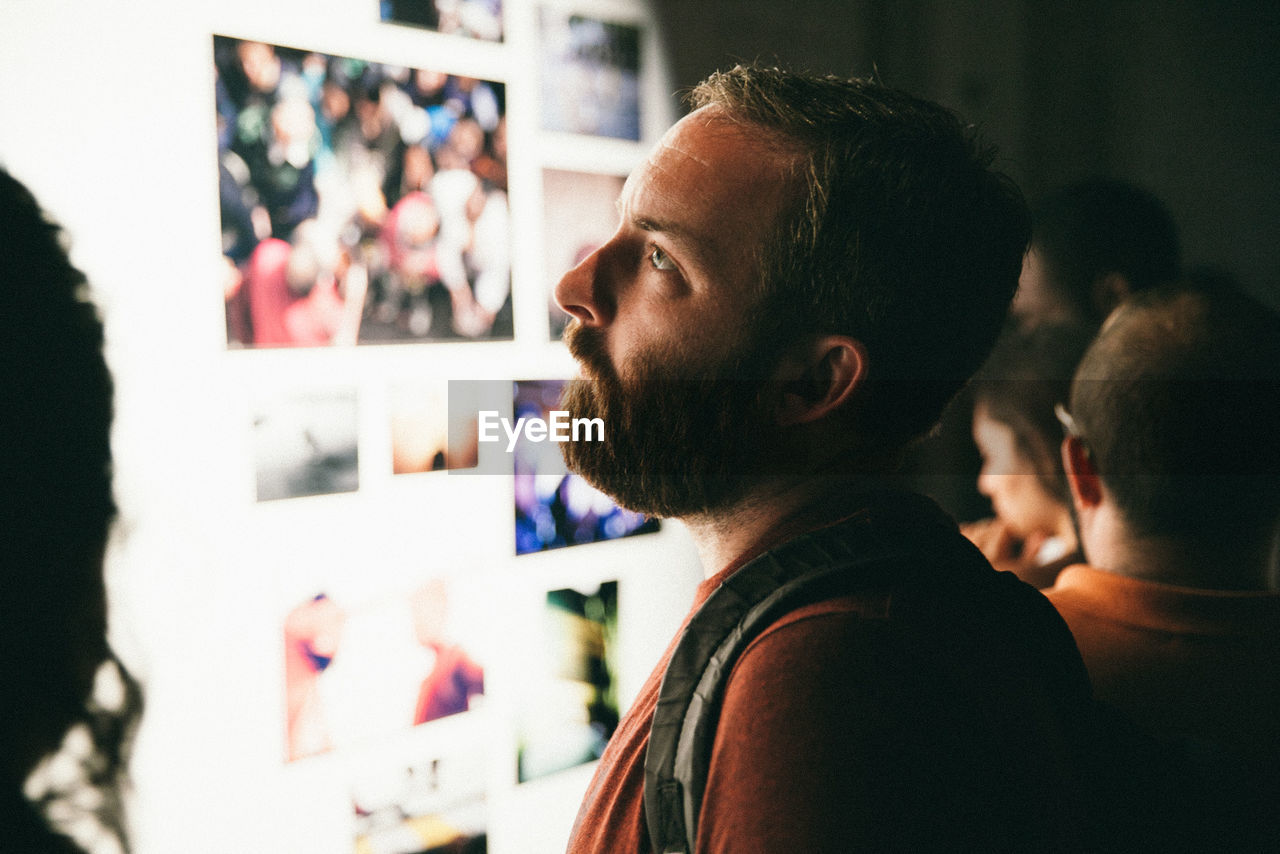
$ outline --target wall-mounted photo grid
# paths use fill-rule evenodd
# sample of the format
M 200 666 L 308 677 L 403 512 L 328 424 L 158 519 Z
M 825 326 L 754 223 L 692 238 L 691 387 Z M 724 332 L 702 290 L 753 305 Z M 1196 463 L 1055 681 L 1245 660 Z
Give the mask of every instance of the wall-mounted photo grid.
M 324 850 L 366 854 L 559 851 L 590 772 L 667 637 L 618 607 L 628 567 L 645 563 L 626 543 L 661 543 L 658 521 L 624 509 L 565 468 L 557 444 L 520 441 L 496 468 L 478 429 L 481 406 L 451 401 L 451 382 L 492 384 L 502 416 L 548 419 L 573 368 L 560 337 L 568 319 L 548 292 L 557 280 L 611 238 L 625 177 L 654 141 L 643 120 L 648 111 L 667 119 L 671 106 L 644 104 L 651 13 L 645 0 L 588 0 L 581 11 L 565 0 L 370 0 L 370 22 L 345 52 L 336 35 L 320 50 L 279 36 L 212 35 L 220 235 L 227 374 L 245 406 L 245 554 L 276 595 L 254 659 L 281 663 L 274 697 L 245 697 L 279 725 L 261 759 L 280 770 L 286 791 L 321 793 L 329 842 L 336 814 L 350 832 Z M 508 96 L 521 101 L 508 126 Z M 508 175 L 508 145 L 520 154 Z

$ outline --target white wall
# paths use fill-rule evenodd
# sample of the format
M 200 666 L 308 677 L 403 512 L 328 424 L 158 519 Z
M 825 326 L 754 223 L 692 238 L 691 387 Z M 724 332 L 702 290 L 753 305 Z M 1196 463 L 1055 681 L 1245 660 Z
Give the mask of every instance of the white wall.
M 671 119 L 674 111 L 654 22 L 644 0 L 576 3 L 573 8 L 646 25 L 645 142 L 638 144 L 540 133 L 537 125 L 532 3 L 508 0 L 505 44 L 486 44 L 377 22 L 377 0 L 225 0 L 185 3 L 154 0 L 6 0 L 0 4 L 0 162 L 27 184 L 71 237 L 73 261 L 88 274 L 107 322 L 109 359 L 117 380 L 116 465 L 122 517 L 109 559 L 113 642 L 144 681 L 148 707 L 135 758 L 134 839 L 138 852 L 338 852 L 352 850 L 351 772 L 368 753 L 337 751 L 284 765 L 281 618 L 289 603 L 320 580 L 379 579 L 387 586 L 437 573 L 456 578 L 479 598 L 489 695 L 481 722 L 492 750 L 487 777 L 491 852 L 561 851 L 590 767 L 516 787 L 510 670 L 549 589 L 619 578 L 623 699 L 630 700 L 683 614 L 700 571 L 684 532 L 672 524 L 656 535 L 514 558 L 511 483 L 506 477 L 390 476 L 383 404 L 396 380 L 558 377 L 570 375 L 571 361 L 560 345 L 546 343 L 540 176 L 543 166 L 626 173 Z M 230 352 L 226 348 L 218 272 L 219 235 L 211 35 L 215 33 L 503 81 L 508 87 L 516 339 L 512 342 Z M 256 504 L 249 441 L 253 397 L 299 386 L 354 387 L 360 396 L 361 487 L 358 493 Z M 370 749 L 395 757 L 430 750 L 464 724 L 417 727 Z

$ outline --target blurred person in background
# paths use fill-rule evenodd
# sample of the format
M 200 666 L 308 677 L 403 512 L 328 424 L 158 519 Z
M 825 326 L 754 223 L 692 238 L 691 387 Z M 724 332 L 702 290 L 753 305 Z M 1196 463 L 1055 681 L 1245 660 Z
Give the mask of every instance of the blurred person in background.
M 452 330 L 471 339 L 489 334 L 510 292 L 510 261 L 507 246 L 507 199 L 503 190 L 486 186 L 471 166 L 485 150 L 486 138 L 481 123 L 472 119 L 461 119 L 453 128 L 437 156 L 438 171 L 430 181 L 430 191 L 440 213 L 437 257 L 440 279 L 449 292 Z
M 1040 324 L 1061 325 L 1078 324 L 1095 331 L 1110 311 L 1127 295 L 1173 280 L 1180 271 L 1180 252 L 1177 228 L 1166 206 L 1152 194 L 1129 183 L 1111 178 L 1089 178 L 1058 188 L 1033 208 L 1032 243 L 1025 256 L 1011 311 L 1010 329 L 1025 332 Z M 929 495 L 960 520 L 972 520 L 986 516 L 987 508 L 974 483 L 981 462 L 972 442 L 973 398 L 967 389 L 947 408 L 939 428 L 909 451 L 903 469 L 914 486 Z
M 1152 830 L 1182 826 L 1163 847 L 1147 845 L 1140 850 L 1280 851 L 1280 826 L 1275 807 L 1280 788 L 1280 598 L 1270 574 L 1280 503 L 1280 316 L 1253 299 L 1233 290 L 1158 289 L 1135 296 L 1112 315 L 1082 360 L 1073 383 L 1063 454 L 1087 564 L 1067 567 L 1046 594 L 1072 630 L 1099 700 L 1131 719 L 1166 745 L 1165 757 L 1183 757 L 1172 766 L 1146 763 L 1147 781 L 1140 787 L 1151 799 Z M 1134 811 L 1132 793 L 1114 798 L 1126 811 Z
M 1033 211 L 1033 235 L 1011 311 L 1023 329 L 1041 322 L 1076 322 L 1097 328 L 1113 308 L 1129 295 L 1174 280 L 1180 273 L 1180 247 L 1176 224 L 1164 203 L 1147 191 L 1123 181 L 1092 177 L 1069 185 L 1047 196 Z
M 315 156 L 319 143 L 314 109 L 299 92 L 277 100 L 270 108 L 251 109 L 242 112 L 231 151 L 240 157 L 247 169 L 249 181 L 256 192 L 257 202 L 252 211 L 257 236 L 261 239 L 273 237 L 288 241 L 301 223 L 316 216 L 320 201 L 316 183 Z
M 123 851 L 126 841 L 118 791 L 125 738 L 139 706 L 136 687 L 115 659 L 106 641 L 107 612 L 102 558 L 116 510 L 112 494 L 110 444 L 113 386 L 102 352 L 104 328 L 88 298 L 86 277 L 69 263 L 58 228 L 47 221 L 30 191 L 0 168 L 0 326 L 1 382 L 0 435 L 0 521 L 0 768 L 0 849 L 25 852 Z
M 368 283 L 366 269 L 315 219 L 298 224 L 289 242 L 275 238 L 263 239 L 249 257 L 237 298 L 244 307 L 244 324 L 239 330 L 238 342 L 258 346 L 312 346 L 356 344 Z
M 1066 568 L 1048 594 L 1074 633 L 1098 695 L 1160 735 L 1221 744 L 1244 753 L 1280 758 L 1280 602 L 1270 570 L 1280 499 L 1280 316 L 1238 291 L 1160 290 L 1138 296 L 1113 316 L 1081 362 L 1073 384 L 1068 419 L 1074 433 L 1064 441 L 1063 456 L 1088 564 Z
M 1011 332 L 1002 339 L 970 388 L 974 402 L 972 435 L 984 462 L 977 481 L 978 490 L 991 501 L 995 516 L 961 527 L 997 569 L 1009 570 L 1039 589 L 1050 587 L 1061 568 L 1080 560 L 1077 536 L 1059 450 L 1063 431 L 1054 407 L 1067 401 L 1072 375 L 1092 336 L 1084 326 L 1041 325 L 1027 332 Z
M 432 196 L 421 191 L 408 194 L 392 208 L 386 219 L 380 236 L 384 249 L 386 268 L 375 309 L 383 322 L 402 324 L 415 336 L 425 336 L 431 329 L 433 316 L 429 290 L 440 282 L 437 239 L 441 227 L 440 216 Z

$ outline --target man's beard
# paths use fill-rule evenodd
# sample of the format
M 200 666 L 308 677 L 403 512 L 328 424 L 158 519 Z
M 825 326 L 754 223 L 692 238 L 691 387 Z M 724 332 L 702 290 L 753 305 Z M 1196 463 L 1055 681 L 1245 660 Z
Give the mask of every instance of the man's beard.
M 645 351 L 631 362 L 632 377 L 624 385 L 604 351 L 603 335 L 574 321 L 564 334 L 571 352 L 584 365 L 586 378 L 568 383 L 560 402 L 573 418 L 600 418 L 604 424 L 604 441 L 570 441 L 560 445 L 568 467 L 627 509 L 661 517 L 683 517 L 722 510 L 740 501 L 776 461 L 778 429 L 764 403 L 764 368 L 769 365 L 768 353 L 742 346 L 717 363 L 703 366 L 676 365 L 673 359 Z

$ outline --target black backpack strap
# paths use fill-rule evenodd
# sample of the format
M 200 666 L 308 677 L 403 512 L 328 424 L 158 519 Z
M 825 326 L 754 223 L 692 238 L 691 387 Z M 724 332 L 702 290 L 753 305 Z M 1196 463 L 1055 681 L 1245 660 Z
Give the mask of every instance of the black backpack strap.
M 697 821 L 704 792 L 721 698 L 730 672 L 739 655 L 754 638 L 782 616 L 802 606 L 838 596 L 875 577 L 878 571 L 922 558 L 931 546 L 935 561 L 939 547 L 952 552 L 960 536 L 951 523 L 921 526 L 918 514 L 910 528 L 898 531 L 864 514 L 830 527 L 798 537 L 744 565 L 715 590 L 688 623 L 666 668 L 655 711 L 645 763 L 644 806 L 650 841 L 656 854 L 690 854 L 694 850 Z M 943 520 L 935 505 L 931 510 Z

